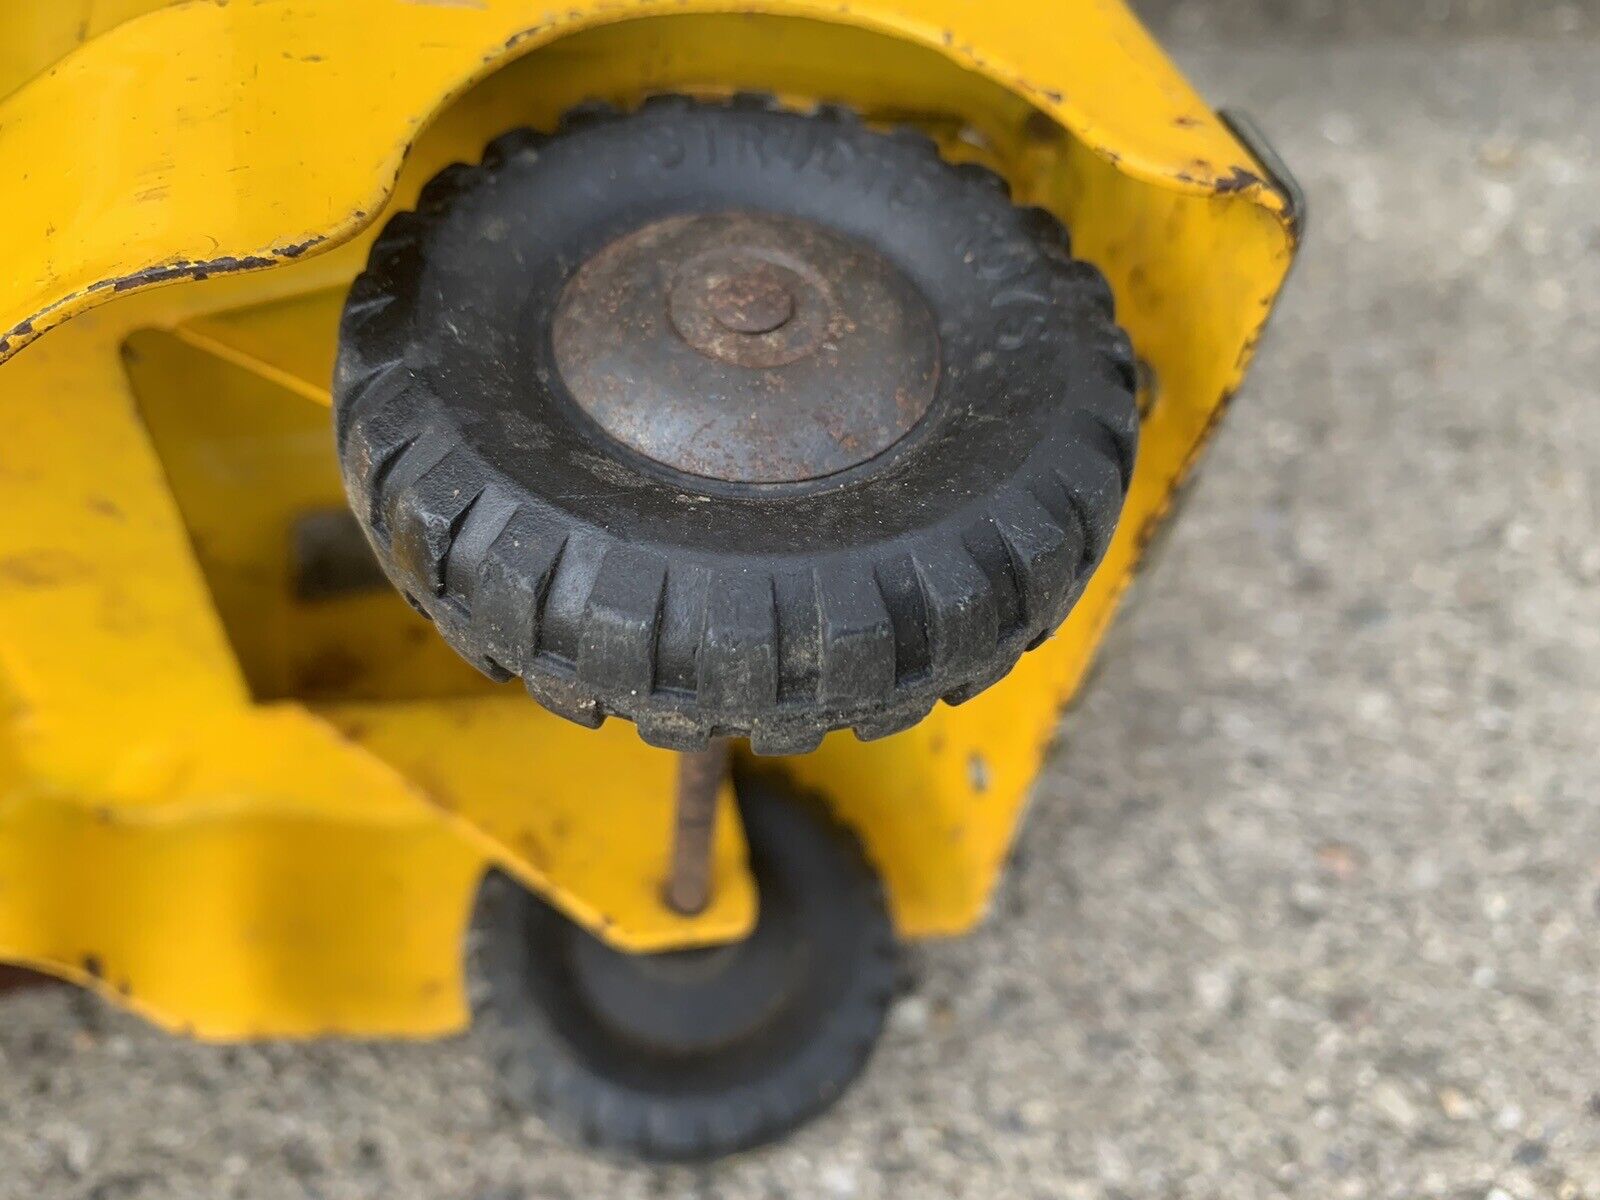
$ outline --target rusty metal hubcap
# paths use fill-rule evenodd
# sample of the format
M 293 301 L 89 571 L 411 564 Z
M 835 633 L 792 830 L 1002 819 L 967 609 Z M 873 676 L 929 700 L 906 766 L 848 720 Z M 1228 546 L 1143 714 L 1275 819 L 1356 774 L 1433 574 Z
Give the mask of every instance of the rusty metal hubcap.
M 932 316 L 916 287 L 880 254 L 809 221 L 764 214 L 725 213 L 664 218 L 612 241 L 581 266 L 561 294 L 551 333 L 556 365 L 570 399 L 612 437 L 648 458 L 692 475 L 739 483 L 796 482 L 819 478 L 864 463 L 899 441 L 922 418 L 933 398 L 939 370 L 938 338 Z

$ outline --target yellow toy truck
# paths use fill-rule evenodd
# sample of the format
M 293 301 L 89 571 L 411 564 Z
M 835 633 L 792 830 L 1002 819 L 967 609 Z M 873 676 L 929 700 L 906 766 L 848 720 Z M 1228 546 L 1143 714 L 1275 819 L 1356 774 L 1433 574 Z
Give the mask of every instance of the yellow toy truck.
M 1249 121 L 1207 109 L 1117 0 L 573 0 L 558 12 L 527 0 L 84 0 L 0 9 L 0 195 L 8 246 L 0 288 L 0 380 L 9 414 L 0 486 L 0 959 L 62 976 L 177 1032 L 204 1038 L 446 1035 L 469 1020 L 468 958 L 511 1094 L 541 1101 L 594 1143 L 652 1157 L 709 1157 L 774 1138 L 836 1098 L 865 1063 L 894 991 L 896 941 L 962 933 L 982 917 L 1048 743 L 1133 572 L 1239 383 L 1296 250 L 1301 205 L 1293 182 Z

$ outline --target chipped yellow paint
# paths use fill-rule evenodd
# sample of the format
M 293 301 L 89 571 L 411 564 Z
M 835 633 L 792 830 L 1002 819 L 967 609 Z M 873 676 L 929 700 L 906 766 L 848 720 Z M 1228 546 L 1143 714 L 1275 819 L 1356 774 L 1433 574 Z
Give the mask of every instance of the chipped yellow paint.
M 161 1023 L 206 1035 L 440 1033 L 465 1019 L 459 947 L 478 877 L 493 865 L 511 872 L 617 945 L 638 950 L 736 938 L 754 917 L 742 837 L 724 795 L 714 908 L 688 921 L 661 905 L 673 761 L 620 726 L 583 732 L 457 663 L 390 593 L 306 600 L 293 589 L 291 531 L 303 515 L 339 504 L 325 406 L 339 300 L 387 210 L 411 203 L 422 180 L 514 123 L 543 124 L 590 95 L 628 104 L 655 90 L 770 89 L 792 104 L 841 99 L 878 121 L 919 123 L 953 156 L 982 157 L 1008 174 L 1021 200 L 1051 206 L 1114 286 L 1120 316 L 1155 378 L 1125 519 L 1105 563 L 1064 628 L 996 688 L 901 735 L 868 745 L 842 734 L 784 767 L 856 827 L 884 876 L 898 928 L 908 937 L 961 932 L 982 916 L 1048 743 L 1147 541 L 1241 376 L 1295 250 L 1284 199 L 1116 0 L 869 0 L 842 4 L 812 0 L 577 0 L 556 14 L 525 0 L 448 5 L 366 0 L 83 4 L 70 31 L 16 5 L 0 10 L 0 42 L 22 30 L 0 62 L 0 157 L 27 167 L 0 180 L 9 269 L 0 279 L 1 354 L 12 355 L 51 326 L 75 318 L 0 368 L 12 417 L 0 462 L 0 631 L 0 954 L 87 982 Z
M 1021 0 L 977 6 L 969 0 L 739 0 L 588 0 L 555 14 L 527 0 L 487 0 L 473 7 L 399 3 L 389 0 L 273 0 L 225 5 L 198 1 L 150 11 L 82 44 L 0 104 L 0 161 L 29 165 L 6 195 L 12 286 L 0 291 L 0 356 L 12 353 L 44 330 L 121 292 L 165 282 L 273 265 L 359 233 L 385 204 L 410 143 L 443 104 L 510 60 L 597 24 L 670 13 L 734 11 L 806 18 L 880 32 L 926 47 L 1035 104 L 1096 153 L 1112 156 L 1133 177 L 1198 194 L 1240 190 L 1271 210 L 1280 202 L 1254 165 L 1117 0 Z M 62 158 L 63 129 L 82 156 Z

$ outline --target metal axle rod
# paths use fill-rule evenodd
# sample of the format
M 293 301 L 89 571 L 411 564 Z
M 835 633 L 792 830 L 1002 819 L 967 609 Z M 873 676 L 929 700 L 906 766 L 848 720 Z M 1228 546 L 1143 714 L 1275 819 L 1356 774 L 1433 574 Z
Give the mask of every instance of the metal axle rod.
M 718 795 L 729 768 L 729 740 L 724 738 L 712 738 L 705 750 L 682 753 L 679 758 L 671 871 L 665 890 L 665 902 L 676 912 L 690 917 L 704 910 L 711 897 L 711 868 Z

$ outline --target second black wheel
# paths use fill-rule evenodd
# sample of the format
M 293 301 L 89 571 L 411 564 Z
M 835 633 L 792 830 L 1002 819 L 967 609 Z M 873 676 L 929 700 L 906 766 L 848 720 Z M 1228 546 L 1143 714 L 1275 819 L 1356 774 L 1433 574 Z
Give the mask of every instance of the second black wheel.
M 864 1065 L 879 1035 L 896 983 L 895 945 L 879 881 L 853 838 L 818 805 L 768 780 L 741 780 L 738 796 L 759 897 L 758 925 L 748 938 L 734 945 L 653 955 L 630 955 L 612 949 L 511 880 L 496 875 L 486 883 L 477 914 L 478 968 L 486 991 L 478 1017 L 513 1102 L 538 1105 L 592 1145 L 653 1159 L 712 1158 L 775 1139 L 837 1100 Z

